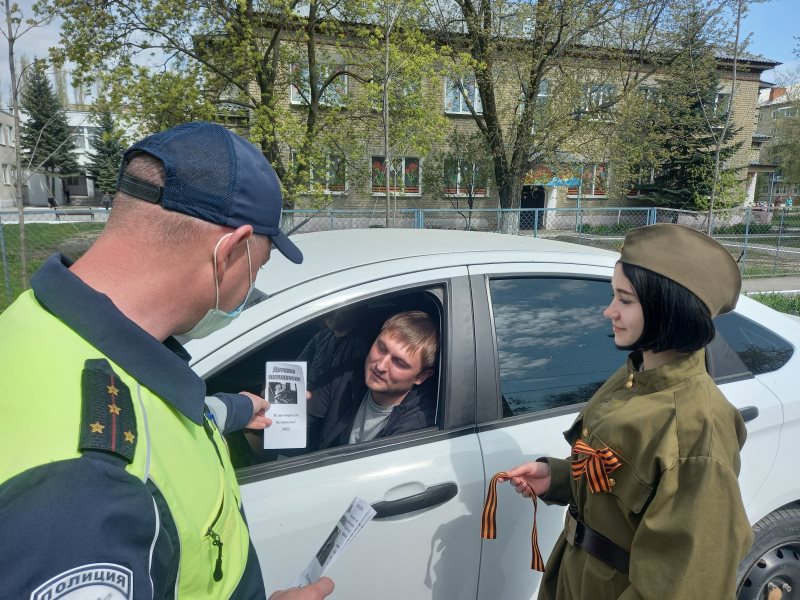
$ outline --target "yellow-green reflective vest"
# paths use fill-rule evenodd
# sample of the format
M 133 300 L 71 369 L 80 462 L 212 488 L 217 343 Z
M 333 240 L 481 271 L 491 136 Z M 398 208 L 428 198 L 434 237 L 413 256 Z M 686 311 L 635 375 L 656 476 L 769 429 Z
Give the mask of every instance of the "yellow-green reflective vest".
M 133 461 L 125 469 L 141 481 L 151 480 L 166 500 L 180 539 L 178 597 L 188 599 L 229 598 L 240 581 L 246 565 L 249 547 L 249 534 L 240 511 L 240 494 L 225 442 L 217 429 L 208 422 L 205 427 L 194 423 L 134 379 L 120 366 L 103 355 L 37 302 L 32 291 L 26 291 L 0 317 L 4 337 L 0 346 L 0 367 L 6 376 L 0 377 L 0 410 L 22 426 L 3 428 L 9 430 L 0 439 L 0 484 L 28 469 L 53 461 L 79 458 L 78 442 L 81 423 L 81 379 L 86 359 L 106 359 L 117 376 L 130 390 L 136 417 L 137 440 Z M 223 544 L 220 581 L 214 579 L 220 549 L 213 544 L 216 533 Z

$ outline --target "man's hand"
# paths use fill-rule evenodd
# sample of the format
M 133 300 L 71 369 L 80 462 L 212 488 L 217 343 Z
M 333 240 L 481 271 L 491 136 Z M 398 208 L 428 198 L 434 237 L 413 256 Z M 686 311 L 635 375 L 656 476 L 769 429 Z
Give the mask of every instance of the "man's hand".
M 249 429 L 264 429 L 268 427 L 272 424 L 272 420 L 265 416 L 265 411 L 269 408 L 270 404 L 266 399 L 251 393 L 244 391 L 239 393 L 249 398 L 253 404 L 253 416 L 252 418 L 245 427 Z
M 332 593 L 334 588 L 334 583 L 329 577 L 322 577 L 313 584 L 300 588 L 293 588 L 286 590 L 280 590 L 275 592 L 270 596 L 269 600 L 322 600 Z
M 518 466 L 513 469 L 506 472 L 506 476 L 499 479 L 498 481 L 504 481 L 509 480 L 516 490 L 519 493 L 526 497 L 531 497 L 530 488 L 539 496 L 546 493 L 550 486 L 551 480 L 551 476 L 550 465 L 545 462 L 540 462 L 532 461 Z

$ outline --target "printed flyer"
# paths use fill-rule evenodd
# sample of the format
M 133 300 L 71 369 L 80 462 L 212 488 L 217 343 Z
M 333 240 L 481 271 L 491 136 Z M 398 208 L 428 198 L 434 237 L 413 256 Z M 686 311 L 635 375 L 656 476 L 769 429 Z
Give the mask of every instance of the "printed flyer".
M 270 406 L 265 415 L 273 420 L 273 424 L 264 431 L 264 449 L 276 449 L 305 448 L 307 443 L 306 378 L 306 362 L 266 362 L 266 395 Z

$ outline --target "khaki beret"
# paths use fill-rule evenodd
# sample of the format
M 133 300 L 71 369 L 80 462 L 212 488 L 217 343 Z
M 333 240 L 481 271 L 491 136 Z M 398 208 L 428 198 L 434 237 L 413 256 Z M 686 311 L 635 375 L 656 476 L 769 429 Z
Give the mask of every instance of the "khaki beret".
M 685 226 L 673 224 L 657 224 L 630 230 L 626 235 L 621 253 L 621 262 L 644 268 L 668 278 L 693 292 L 708 308 L 712 317 L 731 311 L 737 303 L 741 288 L 741 275 L 737 265 L 729 252 L 715 240 L 701 232 Z

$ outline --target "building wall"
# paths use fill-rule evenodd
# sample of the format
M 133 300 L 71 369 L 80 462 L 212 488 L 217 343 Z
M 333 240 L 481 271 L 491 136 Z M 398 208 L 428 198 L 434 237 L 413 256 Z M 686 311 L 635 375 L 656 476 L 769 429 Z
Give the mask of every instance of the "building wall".
M 14 130 L 14 119 L 12 115 L 4 111 L 0 111 L 0 210 L 12 208 L 16 207 L 16 196 L 13 176 L 16 171 L 16 156 L 15 152 L 16 136 Z
M 757 152 L 752 147 L 752 137 L 756 127 L 760 74 L 765 65 L 741 63 L 738 70 L 736 93 L 732 100 L 731 128 L 736 131 L 733 143 L 741 142 L 742 146 L 729 161 L 727 166 L 737 169 L 743 195 L 751 181 L 748 175 L 748 166 L 754 162 Z M 311 208 L 320 206 L 333 199 L 335 208 L 353 208 L 383 210 L 386 204 L 385 195 L 372 193 L 369 176 L 372 157 L 383 155 L 381 132 L 373 129 L 370 133 L 370 141 L 361 158 L 348 166 L 348 188 L 346 193 L 331 195 L 326 198 L 301 195 L 296 201 L 296 208 Z M 465 134 L 472 134 L 478 129 L 471 115 L 445 114 L 445 83 L 446 73 L 442 73 L 440 79 L 427 87 L 434 109 L 446 117 L 448 130 L 454 128 Z M 422 193 L 397 197 L 397 207 L 440 208 L 465 208 L 468 198 L 433 194 L 423 186 Z M 513 76 L 506 76 L 501 72 L 503 68 L 513 69 L 515 65 L 497 65 L 496 88 L 500 114 L 512 118 L 520 95 L 519 85 Z M 581 199 L 584 206 L 628 206 L 637 204 L 636 198 L 611 198 L 605 194 L 588 195 L 584 192 Z M 556 188 L 555 192 L 546 192 L 546 205 L 554 204 L 560 207 L 574 207 L 578 203 L 574 189 L 570 194 L 566 188 Z M 567 154 L 593 154 L 578 133 L 561 148 Z M 487 197 L 474 198 L 474 208 L 496 208 L 498 204 L 497 190 L 492 186 Z M 730 92 L 731 71 L 721 70 L 721 92 Z M 347 95 L 360 94 L 360 84 L 353 78 L 349 78 Z M 286 83 L 284 101 L 290 106 L 290 86 Z M 305 111 L 301 105 L 290 108 L 299 116 Z M 596 163 L 602 163 L 603 150 L 594 153 L 599 157 Z M 433 150 L 446 150 L 447 142 Z M 425 157 L 421 155 L 421 169 L 425 169 Z M 593 144 L 599 148 L 603 143 L 595 140 Z M 288 150 L 284 160 L 289 161 Z M 551 96 L 550 101 L 559 100 Z

